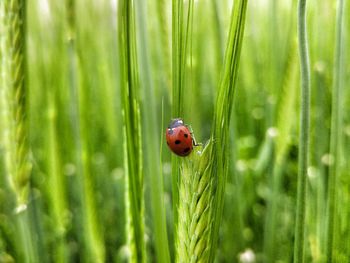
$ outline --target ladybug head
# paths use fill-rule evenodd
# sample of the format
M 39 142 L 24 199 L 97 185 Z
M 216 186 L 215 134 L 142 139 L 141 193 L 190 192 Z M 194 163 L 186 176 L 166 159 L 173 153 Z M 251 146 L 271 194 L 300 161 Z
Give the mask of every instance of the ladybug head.
M 180 118 L 175 118 L 174 120 L 173 118 L 168 127 L 168 128 L 172 129 L 173 128 L 181 126 L 185 125 L 184 124 L 183 120 Z

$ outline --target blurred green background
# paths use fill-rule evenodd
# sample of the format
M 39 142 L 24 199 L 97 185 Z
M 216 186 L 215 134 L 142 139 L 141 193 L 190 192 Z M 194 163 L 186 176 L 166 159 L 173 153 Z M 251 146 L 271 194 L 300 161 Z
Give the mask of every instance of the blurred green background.
M 33 165 L 30 182 L 27 227 L 37 262 L 95 262 L 94 257 L 99 254 L 107 262 L 127 262 L 129 250 L 126 244 L 125 197 L 123 153 L 123 122 L 121 102 L 120 57 L 118 46 L 118 0 L 112 0 L 27 0 L 27 105 L 26 114 L 29 121 L 30 152 Z M 232 119 L 230 163 L 223 220 L 221 227 L 216 262 L 292 262 L 296 201 L 299 113 L 299 65 L 296 30 L 297 1 L 257 0 L 248 3 L 245 32 Z M 161 167 L 164 184 L 164 202 L 166 210 L 170 252 L 174 255 L 171 190 L 171 154 L 164 144 L 164 131 L 171 117 L 181 117 L 192 126 L 197 140 L 204 143 L 209 139 L 217 88 L 219 82 L 231 13 L 232 1 L 206 0 L 195 1 L 190 51 L 183 69 L 186 73 L 185 86 L 184 116 L 171 116 L 172 63 L 171 56 L 171 1 L 159 0 L 140 1 L 135 1 L 138 63 L 140 82 L 141 118 L 143 145 L 144 167 L 145 227 L 148 262 L 157 262 L 154 245 L 155 228 L 152 207 L 151 193 L 154 189 L 152 167 Z M 326 208 L 330 167 L 334 162 L 330 150 L 331 105 L 334 62 L 336 18 L 336 0 L 309 0 L 308 5 L 308 30 L 311 67 L 311 108 L 310 155 L 307 184 L 306 262 L 325 262 L 325 231 L 327 216 Z M 349 262 L 350 253 L 350 65 L 349 38 L 350 34 L 349 3 L 345 0 L 341 84 L 343 93 L 339 107 L 342 113 L 340 154 L 338 162 L 340 169 L 337 181 L 336 200 L 335 262 Z M 18 256 L 15 226 L 11 223 L 16 215 L 11 196 L 3 180 L 5 171 L 0 169 L 0 262 L 13 262 Z

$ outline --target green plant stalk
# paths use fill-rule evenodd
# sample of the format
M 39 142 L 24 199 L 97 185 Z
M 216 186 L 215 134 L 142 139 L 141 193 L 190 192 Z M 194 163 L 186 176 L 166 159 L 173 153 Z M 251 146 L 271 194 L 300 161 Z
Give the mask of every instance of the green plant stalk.
M 181 14 L 183 11 L 183 4 L 182 0 L 172 0 L 172 116 L 174 118 L 183 116 L 183 105 L 182 100 L 183 89 L 181 85 L 181 41 L 182 28 L 181 21 Z M 177 156 L 172 155 L 171 159 L 172 167 L 172 204 L 173 208 L 174 230 L 175 234 L 177 231 L 178 210 L 179 194 L 179 160 Z M 176 239 L 174 243 L 176 244 Z
M 39 262 L 39 258 L 37 252 L 36 254 L 35 248 L 33 244 L 33 231 L 31 228 L 30 220 L 29 209 L 25 209 L 27 210 L 21 211 L 16 215 L 17 225 L 16 234 L 18 233 L 17 239 L 18 238 L 19 238 L 20 244 L 21 250 L 22 248 L 21 254 L 19 254 L 17 258 L 19 262 L 32 263 Z
M 327 179 L 329 175 L 330 167 L 324 163 L 323 155 L 330 151 L 330 146 L 331 104 L 332 101 L 330 76 L 332 76 L 332 65 L 327 69 L 320 67 L 316 67 L 311 71 L 312 77 L 311 92 L 313 95 L 311 99 L 311 134 L 314 134 L 310 138 L 310 152 L 309 167 L 312 167 L 312 173 L 317 172 L 317 182 L 314 187 L 311 183 L 307 196 L 311 197 L 315 196 L 315 198 L 308 198 L 309 202 L 307 206 L 307 214 L 311 215 L 307 221 L 309 223 L 307 236 L 312 238 L 316 236 L 315 242 L 317 250 L 311 247 L 310 251 L 314 261 L 326 262 L 327 207 L 328 203 L 327 198 L 328 184 Z M 327 59 L 327 64 L 331 62 L 334 55 L 335 41 L 335 37 L 331 38 L 331 32 L 333 27 L 335 30 L 335 19 L 332 18 L 332 23 L 322 22 L 322 19 L 314 19 L 322 16 L 321 14 L 324 9 L 325 5 L 311 5 L 309 18 L 313 37 L 313 42 L 310 38 L 310 55 L 313 54 L 317 61 Z M 327 38 L 328 41 L 319 41 L 325 31 L 330 33 Z M 334 6 L 335 1 L 325 4 Z M 308 182 L 314 181 L 311 176 Z M 325 50 L 327 50 L 327 55 L 325 58 Z M 312 113 L 317 111 L 317 115 Z M 325 28 L 326 23 L 329 27 Z
M 247 5 L 248 0 L 241 0 L 234 3 L 232 11 L 230 29 L 225 54 L 224 66 L 218 92 L 215 108 L 213 125 L 211 137 L 214 145 L 211 149 L 211 161 L 210 171 L 211 177 L 214 181 L 212 191 L 213 197 L 213 201 L 210 214 L 212 215 L 212 224 L 210 232 L 209 245 L 209 262 L 213 262 L 214 260 L 223 210 L 224 197 L 226 186 L 226 179 L 228 171 L 229 151 L 229 135 L 230 120 L 233 104 L 239 63 L 243 38 Z
M 144 133 L 143 131 L 144 142 L 154 142 L 144 144 L 145 154 L 145 169 L 149 183 L 151 201 L 153 229 L 154 234 L 156 257 L 156 261 L 166 263 L 170 262 L 170 257 L 166 224 L 166 217 L 164 203 L 163 178 L 162 173 L 162 168 L 159 164 L 160 159 L 158 138 L 160 137 L 159 130 L 157 123 L 157 113 L 155 97 L 154 84 L 151 78 L 149 51 L 149 41 L 146 36 L 147 30 L 146 7 L 144 1 L 141 1 L 136 5 L 139 42 L 142 49 L 139 59 L 140 69 L 140 76 L 143 99 L 142 108 L 144 123 L 143 121 Z
M 66 221 L 65 217 L 67 209 L 65 195 L 64 178 L 60 169 L 61 165 L 61 159 L 59 154 L 58 145 L 59 139 L 57 135 L 56 125 L 57 121 L 57 106 L 55 102 L 55 97 L 51 94 L 47 94 L 48 114 L 48 134 L 47 151 L 49 154 L 48 169 L 49 179 L 48 181 L 51 189 L 50 194 L 51 200 L 50 206 L 52 209 L 51 213 L 54 221 L 55 235 L 57 242 L 55 245 L 55 251 L 53 254 L 55 262 L 67 263 L 68 257 L 66 242 Z
M 279 254 L 275 251 L 278 241 L 278 234 L 279 213 L 281 205 L 281 183 L 283 180 L 283 171 L 284 163 L 287 158 L 288 149 L 289 149 L 291 141 L 289 137 L 296 119 L 295 117 L 296 113 L 295 109 L 297 97 L 297 90 L 295 89 L 298 70 L 297 52 L 296 47 L 296 43 L 294 40 L 291 48 L 286 72 L 284 75 L 284 79 L 281 92 L 282 96 L 281 100 L 277 107 L 276 113 L 277 111 L 276 125 L 277 131 L 276 138 L 270 134 L 268 140 L 271 145 L 269 152 L 264 154 L 269 157 L 273 154 L 274 156 L 274 161 L 268 158 L 266 164 L 273 163 L 273 167 L 269 168 L 272 170 L 271 183 L 270 183 L 272 191 L 270 197 L 265 220 L 264 247 L 264 253 L 267 261 L 274 262 L 278 259 L 275 257 Z
M 26 94 L 25 85 L 25 37 L 24 20 L 25 4 L 23 0 L 17 1 L 2 1 L 1 6 L 1 26 L 3 31 L 1 45 L 1 67 L 2 81 L 1 85 L 2 115 L 4 126 L 2 133 L 2 140 L 4 144 L 5 152 L 5 163 L 7 178 L 9 184 L 16 196 L 16 203 L 18 206 L 27 204 L 29 188 L 29 180 L 31 169 L 31 165 L 29 159 L 29 149 L 27 139 L 27 127 L 25 110 L 26 104 L 25 98 Z
M 180 101 L 180 106 L 183 108 L 185 92 L 184 88 L 185 84 L 185 79 L 187 70 L 186 69 L 187 59 L 189 54 L 190 63 L 191 71 L 192 69 L 192 46 L 193 20 L 194 4 L 194 0 L 189 0 L 188 3 L 186 20 L 183 22 L 187 22 L 185 24 L 185 29 L 183 29 L 183 35 L 181 40 L 182 46 L 180 54 L 181 58 L 181 63 L 180 67 L 181 71 L 180 79 L 181 83 L 180 87 L 182 88 L 182 93 L 178 94 L 182 97 L 179 97 Z M 184 116 L 182 115 L 184 114 L 180 115 L 178 116 Z
M 124 121 L 124 136 L 125 140 L 124 147 L 124 159 L 126 175 L 127 179 L 126 184 L 127 225 L 128 242 L 131 250 L 131 262 L 146 262 L 146 252 L 144 238 L 144 222 L 143 175 L 142 148 L 140 115 L 139 96 L 139 87 L 138 64 L 136 48 L 136 35 L 135 26 L 134 3 L 132 0 L 119 1 L 119 33 L 121 65 L 121 85 Z
M 49 239 L 49 243 L 51 248 L 49 253 L 50 257 L 54 262 L 61 263 L 68 261 L 69 247 L 67 244 L 67 230 L 69 221 L 67 215 L 69 215 L 67 204 L 66 176 L 63 173 L 61 147 L 64 141 L 60 134 L 62 130 L 60 108 L 59 109 L 60 96 L 65 88 L 65 74 L 52 74 L 52 72 L 68 73 L 66 65 L 67 58 L 60 54 L 66 50 L 66 44 L 63 40 L 66 35 L 62 34 L 56 34 L 54 40 L 47 37 L 45 31 L 38 35 L 45 38 L 35 42 L 36 49 L 45 49 L 45 52 L 51 59 L 45 63 L 42 55 L 38 65 L 33 64 L 31 69 L 36 75 L 30 77 L 30 93 L 32 103 L 36 103 L 38 98 L 36 90 L 41 91 L 43 102 L 45 102 L 45 112 L 42 117 L 44 129 L 42 129 L 44 135 L 43 148 L 47 157 L 43 163 L 45 167 L 45 185 L 48 189 L 38 188 L 44 193 L 48 200 L 48 216 L 51 218 L 50 223 L 50 232 L 53 238 Z M 37 203 L 39 199 L 35 199 L 33 217 L 37 222 L 38 241 L 46 238 L 40 222 L 40 212 L 43 208 Z M 40 29 L 40 10 L 33 10 L 27 17 L 39 17 L 34 26 Z M 52 19 L 61 21 L 62 14 L 56 11 Z M 40 253 L 40 261 L 45 262 L 48 260 L 48 254 Z M 32 124 L 36 125 L 35 114 L 33 114 L 33 120 Z M 37 135 L 37 130 L 35 130 L 33 137 Z M 43 240 L 41 246 L 44 247 L 44 242 Z M 59 26 L 63 29 L 63 24 Z M 33 23 L 27 27 L 33 26 Z M 47 89 L 48 85 L 51 88 Z
M 216 67 L 220 70 L 223 59 L 224 49 L 223 40 L 223 36 L 222 27 L 220 19 L 220 9 L 219 11 L 220 4 L 219 6 L 220 1 L 218 0 L 214 0 L 216 1 L 211 1 L 212 7 L 212 14 L 215 25 L 214 30 L 215 28 L 215 34 L 216 38 L 215 39 L 215 43 L 217 56 Z
M 335 238 L 335 224 L 334 224 L 337 208 L 337 195 L 336 190 L 338 186 L 338 179 L 340 175 L 340 160 L 341 152 L 342 130 L 342 114 L 343 104 L 342 100 L 343 92 L 342 77 L 344 73 L 344 62 L 342 45 L 343 47 L 343 18 L 344 0 L 337 0 L 336 27 L 336 36 L 334 60 L 332 105 L 330 145 L 330 152 L 333 157 L 333 162 L 330 167 L 330 171 L 328 179 L 328 192 L 327 215 L 326 254 L 327 262 L 338 261 L 334 258 Z
M 33 233 L 28 215 L 29 212 L 28 205 L 29 183 L 31 171 L 31 163 L 29 159 L 28 131 L 26 115 L 26 73 L 25 66 L 26 62 L 25 45 L 25 1 L 21 0 L 7 0 L 0 2 L 0 85 L 0 119 L 2 123 L 2 129 L 0 134 L 4 152 L 4 169 L 7 185 L 14 195 L 14 203 L 16 207 L 14 210 L 16 247 L 16 260 L 23 262 L 35 262 L 38 260 L 32 237 Z
M 94 182 L 90 167 L 91 159 L 91 155 L 88 140 L 89 131 L 88 122 L 89 116 L 85 115 L 87 111 L 87 97 L 85 87 L 86 87 L 85 78 L 86 78 L 81 54 L 75 39 L 76 35 L 76 5 L 75 0 L 66 0 L 67 23 L 68 53 L 70 70 L 70 84 L 73 94 L 74 114 L 76 125 L 75 135 L 76 145 L 76 159 L 79 178 L 81 185 L 80 196 L 82 207 L 82 215 L 83 231 L 82 235 L 85 248 L 84 260 L 88 261 L 93 259 L 93 262 L 105 262 L 105 251 L 103 241 L 97 220 L 96 205 L 95 195 L 93 189 Z
M 88 85 L 85 82 L 86 77 L 82 65 L 81 57 L 77 53 L 77 67 L 79 71 L 78 98 L 79 122 L 79 128 L 80 146 L 78 151 L 78 155 L 82 182 L 82 194 L 83 210 L 84 231 L 84 236 L 87 247 L 86 253 L 87 259 L 92 257 L 94 262 L 105 262 L 105 251 L 102 234 L 99 223 L 98 225 L 96 199 L 94 189 L 94 180 L 91 168 L 91 152 L 88 141 L 89 135 L 89 129 L 87 111 L 87 100 L 85 87 Z
M 212 138 L 199 155 L 196 148 L 191 156 L 183 160 L 181 168 L 180 195 L 178 210 L 178 224 L 175 241 L 176 243 L 176 262 L 212 262 L 214 257 L 216 241 L 212 241 L 218 236 L 213 231 L 213 227 L 217 232 L 219 229 L 219 224 L 215 219 L 221 219 L 223 201 L 224 185 L 224 179 L 219 177 L 224 177 L 227 172 L 227 161 L 225 152 L 222 148 L 228 140 L 228 134 L 231 110 L 233 103 L 234 88 L 237 75 L 239 57 L 243 36 L 245 16 L 247 1 L 241 1 L 236 5 L 232 15 L 230 35 L 227 47 L 225 70 L 223 76 L 217 101 L 216 115 L 215 115 Z M 218 188 L 213 188 L 217 183 L 221 186 Z M 224 122 L 224 127 L 220 126 Z M 222 141 L 224 137 L 226 142 Z
M 298 173 L 297 196 L 296 222 L 295 227 L 294 258 L 294 263 L 299 263 L 303 262 L 304 254 L 305 232 L 305 221 L 306 199 L 306 187 L 307 169 L 308 161 L 309 139 L 310 108 L 310 68 L 307 37 L 306 22 L 306 0 L 299 0 L 298 7 L 298 15 L 297 19 L 298 23 L 298 36 L 299 54 L 301 71 L 301 103 L 300 124 L 300 128 L 298 160 Z
M 278 0 L 273 0 L 269 2 L 269 15 L 268 13 L 269 18 L 268 22 L 269 26 L 269 37 L 268 35 L 269 54 L 271 54 L 269 57 L 269 67 L 267 79 L 268 92 L 273 96 L 275 96 L 277 89 L 281 84 L 278 80 L 280 79 L 276 73 L 279 69 L 278 61 L 278 57 L 274 54 L 278 47 L 278 37 L 279 37 L 278 33 L 277 4 Z M 268 106 L 267 120 L 266 123 L 268 127 L 274 126 L 276 114 L 275 112 L 276 108 L 273 104 L 269 103 Z M 273 173 L 271 173 L 267 176 L 274 177 Z
M 183 36 L 183 4 L 183 0 L 173 0 L 172 5 L 172 67 L 172 114 L 173 117 L 179 117 L 183 116 L 183 89 L 184 91 L 182 75 L 183 77 L 183 62 L 182 60 L 184 56 L 183 53 L 183 45 L 182 41 L 184 41 Z
M 229 136 L 230 119 L 234 96 L 234 90 L 237 77 L 237 73 L 243 36 L 247 1 L 242 0 L 235 4 L 234 9 L 232 13 L 229 40 L 227 46 L 224 71 L 220 82 L 216 105 L 212 135 L 211 139 L 199 154 L 196 148 L 189 158 L 184 159 L 182 163 L 179 196 L 177 236 L 175 240 L 176 244 L 176 262 L 213 262 L 214 258 L 220 222 L 223 211 L 223 198 L 225 191 L 225 183 L 228 170 L 228 153 L 229 147 L 224 147 L 228 144 Z M 187 30 L 190 31 L 189 24 Z
M 185 80 L 187 51 L 188 51 L 190 27 L 193 15 L 193 0 L 190 0 L 186 20 L 184 20 L 184 0 L 173 0 L 172 3 L 172 118 L 184 117 L 184 84 Z M 173 207 L 174 231 L 176 234 L 177 229 L 179 194 L 179 184 L 180 164 L 179 157 L 172 155 L 172 195 Z
M 210 191 L 211 187 L 211 178 L 208 172 L 210 167 L 210 151 L 212 144 L 208 143 L 200 154 L 196 152 L 192 153 L 188 158 L 184 159 L 181 168 L 181 177 L 179 189 L 179 196 L 180 198 L 178 210 L 179 209 L 178 227 L 176 248 L 176 262 L 208 262 L 209 250 L 208 243 L 209 239 L 211 222 L 210 214 L 211 195 Z
M 169 30 L 168 19 L 166 14 L 167 13 L 163 11 L 166 10 L 168 4 L 166 0 L 158 0 L 160 1 L 155 1 L 157 17 L 157 23 L 159 27 L 160 37 L 160 43 L 161 43 L 159 47 L 161 50 L 161 55 L 160 57 L 161 63 L 165 72 L 165 79 L 164 83 L 169 89 L 171 86 L 171 81 L 175 81 L 171 77 L 172 72 L 171 61 L 171 57 L 169 45 Z

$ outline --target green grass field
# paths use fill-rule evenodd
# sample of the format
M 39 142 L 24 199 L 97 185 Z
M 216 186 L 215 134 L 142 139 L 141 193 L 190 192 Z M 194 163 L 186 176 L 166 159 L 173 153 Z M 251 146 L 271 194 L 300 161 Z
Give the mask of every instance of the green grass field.
M 0 0 L 0 263 L 83 262 L 169 262 L 310 263 L 350 263 L 350 2 L 343 0 L 296 0 L 292 1 L 254 0 L 147 0 Z M 178 157 L 168 149 L 165 138 L 166 129 L 171 119 L 179 117 L 191 126 L 197 141 L 202 143 L 187 157 Z

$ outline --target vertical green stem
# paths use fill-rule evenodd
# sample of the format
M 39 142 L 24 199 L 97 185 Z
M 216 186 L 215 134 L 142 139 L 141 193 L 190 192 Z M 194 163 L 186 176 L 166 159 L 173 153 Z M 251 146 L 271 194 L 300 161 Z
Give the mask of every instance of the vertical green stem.
M 29 263 L 33 263 L 38 262 L 38 258 L 33 248 L 33 238 L 32 231 L 30 225 L 30 219 L 29 209 L 28 209 L 21 211 L 17 214 L 16 215 L 17 225 L 16 234 L 18 234 L 17 238 L 18 238 L 20 242 L 19 246 L 21 250 L 22 250 L 20 255 L 16 258 L 20 262 Z
M 294 262 L 297 263 L 303 262 L 304 249 L 305 237 L 304 239 L 305 225 L 306 195 L 306 183 L 308 159 L 309 139 L 310 105 L 310 70 L 308 48 L 306 24 L 306 0 L 299 0 L 298 11 L 298 36 L 299 52 L 301 71 L 301 109 L 300 122 L 299 153 L 298 174 L 297 197 L 296 223 L 295 228 L 294 258 Z
M 2 115 L 4 126 L 2 135 L 5 151 L 5 162 L 7 177 L 10 186 L 16 195 L 17 205 L 27 204 L 27 199 L 29 186 L 28 184 L 31 167 L 28 156 L 27 127 L 25 109 L 26 111 L 25 63 L 25 35 L 24 22 L 25 2 L 21 0 L 15 1 L 2 1 L 1 6 L 1 25 L 3 33 L 1 36 L 1 83 Z
M 4 153 L 4 170 L 6 177 L 7 185 L 13 193 L 15 198 L 14 202 L 16 206 L 14 210 L 15 222 L 16 226 L 15 231 L 16 243 L 16 260 L 23 262 L 34 262 L 37 260 L 33 240 L 33 232 L 30 224 L 28 203 L 29 183 L 31 168 L 31 164 L 29 160 L 28 130 L 26 116 L 26 88 L 25 59 L 25 0 L 6 0 L 0 2 L 0 120 L 3 126 L 0 134 Z M 10 196 L 9 201 L 12 201 Z
M 183 112 L 182 108 L 181 89 L 181 52 L 180 54 L 181 49 L 180 34 L 181 36 L 180 16 L 180 12 L 182 12 L 181 4 L 183 0 L 172 0 L 172 117 L 181 117 Z M 178 201 L 179 195 L 178 191 L 179 187 L 178 183 L 179 179 L 179 160 L 177 156 L 172 155 L 171 159 L 172 165 L 172 204 L 173 208 L 174 230 L 174 234 L 177 230 L 178 208 Z
M 193 8 L 194 4 L 193 0 L 188 1 L 187 14 L 186 18 L 184 15 L 185 9 L 184 4 L 184 0 L 173 0 L 172 21 L 172 42 L 173 46 L 172 55 L 173 78 L 172 95 L 172 117 L 175 118 L 179 117 L 184 118 L 184 107 L 185 95 L 184 91 L 186 71 L 186 58 L 187 60 L 189 46 L 191 42 L 191 30 L 193 18 Z M 179 185 L 180 181 L 179 177 L 180 161 L 179 157 L 172 155 L 172 185 L 173 205 L 174 227 L 174 233 L 177 233 L 179 197 Z M 173 241 L 176 245 L 177 240 Z
M 74 116 L 76 124 L 75 136 L 77 152 L 77 164 L 79 177 L 79 181 L 81 189 L 81 194 L 83 235 L 85 250 L 84 260 L 88 262 L 105 262 L 105 250 L 103 242 L 102 233 L 99 228 L 96 210 L 96 201 L 94 189 L 94 179 L 91 170 L 91 154 L 90 145 L 88 141 L 89 133 L 87 110 L 89 106 L 87 101 L 86 82 L 86 75 L 81 53 L 76 41 L 77 30 L 76 17 L 76 0 L 66 0 L 67 23 L 68 35 L 68 50 L 70 70 L 70 84 L 74 95 L 72 97 L 73 102 L 76 106 L 74 110 Z
M 214 260 L 224 206 L 224 197 L 226 186 L 226 180 L 228 172 L 229 152 L 229 138 L 230 134 L 229 130 L 232 111 L 237 80 L 241 51 L 243 41 L 246 13 L 248 0 L 234 1 L 234 6 L 232 10 L 230 29 L 225 54 L 224 65 L 221 78 L 215 107 L 213 125 L 211 137 L 214 142 L 211 151 L 212 164 L 210 173 L 214 182 L 211 191 L 213 191 L 213 199 L 210 213 L 213 221 L 210 232 L 209 247 L 209 262 L 213 262 Z
M 343 86 L 341 82 L 342 74 L 344 73 L 343 68 L 342 49 L 343 25 L 342 20 L 343 16 L 344 2 L 343 0 L 337 0 L 336 36 L 333 77 L 332 113 L 330 143 L 330 152 L 334 161 L 330 168 L 330 172 L 328 182 L 327 224 L 327 234 L 326 238 L 327 242 L 326 251 L 327 262 L 331 262 L 335 259 L 333 258 L 334 242 L 334 235 L 335 227 L 334 223 L 336 214 L 336 200 L 337 178 L 339 177 L 340 167 L 340 149 L 342 133 L 341 131 L 342 119 L 342 105 Z
M 59 153 L 58 146 L 60 141 L 57 135 L 57 109 L 56 100 L 57 92 L 54 96 L 47 94 L 48 113 L 47 126 L 48 126 L 47 147 L 48 157 L 50 161 L 48 163 L 48 184 L 52 191 L 50 191 L 50 199 L 51 215 L 54 221 L 54 231 L 57 241 L 55 244 L 54 256 L 55 262 L 60 263 L 66 262 L 68 258 L 67 256 L 66 235 L 65 213 L 66 209 L 65 186 L 65 178 L 60 170 L 61 164 L 61 157 Z
M 143 137 L 145 138 L 144 142 L 154 142 L 152 143 L 144 143 L 145 155 L 144 153 L 145 163 L 145 173 L 149 182 L 152 213 L 152 218 L 156 256 L 157 261 L 166 263 L 170 262 L 170 258 L 166 225 L 166 217 L 164 203 L 163 178 L 161 166 L 159 164 L 160 157 L 159 152 L 159 146 L 158 141 L 160 136 L 157 121 L 157 112 L 155 98 L 155 92 L 153 80 L 151 77 L 151 61 L 149 55 L 149 41 L 146 34 L 148 26 L 146 17 L 147 11 L 146 3 L 142 0 L 136 5 L 137 17 L 137 21 L 139 41 L 143 52 L 140 52 L 139 62 L 140 76 L 143 99 L 142 109 L 144 122 L 143 121 L 144 129 Z
M 210 189 L 211 185 L 211 174 L 209 173 L 210 161 L 209 155 L 212 144 L 209 142 L 202 151 L 202 154 L 193 153 L 183 161 L 181 168 L 181 176 L 179 190 L 179 198 L 180 196 L 178 211 L 179 216 L 178 221 L 176 251 L 176 257 L 175 262 L 183 263 L 192 262 L 208 262 L 210 247 L 208 246 L 210 234 L 211 221 L 210 212 L 210 207 L 212 198 Z
M 179 117 L 183 116 L 183 95 L 184 86 L 183 88 L 184 74 L 184 67 L 183 69 L 185 55 L 186 56 L 184 47 L 187 46 L 183 43 L 187 40 L 184 36 L 184 25 L 183 17 L 184 7 L 183 0 L 173 0 L 172 9 L 172 58 L 172 70 L 173 68 L 172 77 L 172 117 Z
M 144 239 L 144 215 L 143 181 L 144 177 L 143 166 L 142 141 L 141 136 L 142 132 L 140 120 L 140 113 L 139 92 L 140 86 L 139 82 L 138 61 L 136 49 L 136 34 L 134 0 L 124 0 L 119 2 L 119 34 L 121 70 L 121 85 L 124 120 L 124 159 L 126 175 L 126 206 L 128 244 L 131 250 L 131 262 L 146 262 L 146 251 Z

